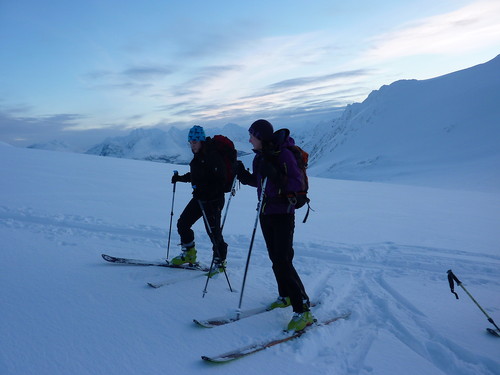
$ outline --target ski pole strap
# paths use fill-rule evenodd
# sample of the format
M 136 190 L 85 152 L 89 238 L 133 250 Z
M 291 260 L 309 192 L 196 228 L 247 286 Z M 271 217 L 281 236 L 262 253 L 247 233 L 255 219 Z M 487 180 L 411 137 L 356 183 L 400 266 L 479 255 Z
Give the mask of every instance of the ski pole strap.
M 458 294 L 454 291 L 454 281 L 458 284 L 456 285 L 460 285 L 461 283 L 457 277 L 454 274 L 451 269 L 447 271 L 448 276 L 448 280 L 450 287 L 451 293 L 455 295 L 456 299 L 460 299 L 459 298 Z
M 309 202 L 307 202 L 307 211 L 305 216 L 302 222 L 302 223 L 306 223 L 307 219 L 309 215 L 310 211 L 314 211 L 310 206 Z

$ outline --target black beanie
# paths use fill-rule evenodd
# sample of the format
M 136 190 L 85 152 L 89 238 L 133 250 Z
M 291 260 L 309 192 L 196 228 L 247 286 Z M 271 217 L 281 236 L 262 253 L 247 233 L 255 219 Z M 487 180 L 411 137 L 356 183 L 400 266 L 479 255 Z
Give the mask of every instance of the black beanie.
M 249 129 L 249 133 L 251 134 L 262 141 L 270 141 L 272 138 L 274 132 L 272 124 L 266 120 L 262 119 L 259 119 L 252 124 Z

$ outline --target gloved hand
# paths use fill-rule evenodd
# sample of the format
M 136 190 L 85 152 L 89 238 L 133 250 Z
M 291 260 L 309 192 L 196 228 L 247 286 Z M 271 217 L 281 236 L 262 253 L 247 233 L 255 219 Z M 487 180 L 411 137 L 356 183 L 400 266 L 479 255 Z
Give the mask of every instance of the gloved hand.
M 246 170 L 244 165 L 242 161 L 238 160 L 236 164 L 236 174 L 238 177 L 239 178 L 243 176 L 245 174 Z
M 189 182 L 191 181 L 189 172 L 183 175 L 180 175 L 176 172 L 175 171 L 171 181 L 172 183 L 181 182 Z
M 180 181 L 180 177 L 178 173 L 174 173 L 171 180 L 172 184 L 176 183 L 176 182 Z

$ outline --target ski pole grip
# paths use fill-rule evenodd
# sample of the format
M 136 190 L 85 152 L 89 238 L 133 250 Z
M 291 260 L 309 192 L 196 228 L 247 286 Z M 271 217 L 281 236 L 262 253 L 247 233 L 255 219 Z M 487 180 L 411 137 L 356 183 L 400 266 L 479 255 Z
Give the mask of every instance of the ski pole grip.
M 459 299 L 458 295 L 454 290 L 454 280 L 457 284 L 458 285 L 462 284 L 454 274 L 451 269 L 447 271 L 448 276 L 448 280 L 451 292 L 452 293 L 455 295 L 456 299 Z
M 175 193 L 175 188 L 177 180 L 178 175 L 178 171 L 176 170 L 174 170 L 173 173 L 172 181 L 174 188 L 173 187 Z

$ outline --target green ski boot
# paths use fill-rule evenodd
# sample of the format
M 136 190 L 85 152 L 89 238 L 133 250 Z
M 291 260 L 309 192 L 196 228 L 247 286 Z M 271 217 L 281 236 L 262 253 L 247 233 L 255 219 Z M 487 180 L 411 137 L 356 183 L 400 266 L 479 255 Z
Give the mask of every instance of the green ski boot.
M 276 300 L 268 306 L 267 310 L 272 310 L 278 308 L 285 308 L 291 305 L 291 302 L 289 297 L 283 297 L 279 296 Z
M 185 264 L 195 264 L 196 262 L 196 258 L 197 252 L 194 246 L 193 247 L 187 248 L 183 247 L 182 250 L 181 254 L 175 257 L 171 260 L 171 264 L 178 266 Z
M 301 331 L 307 327 L 308 326 L 313 324 L 316 320 L 313 315 L 310 311 L 304 311 L 306 312 L 299 313 L 295 313 L 292 318 L 288 325 L 287 331 L 294 331 L 296 332 Z
M 215 258 L 211 269 L 207 274 L 208 277 L 211 278 L 216 275 L 220 273 L 223 273 L 226 267 L 226 263 L 227 264 L 225 260 L 220 260 L 219 258 Z

